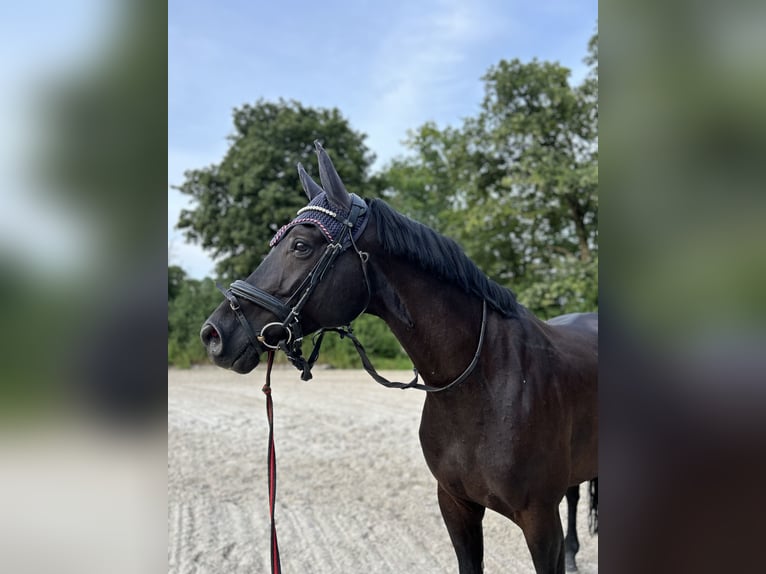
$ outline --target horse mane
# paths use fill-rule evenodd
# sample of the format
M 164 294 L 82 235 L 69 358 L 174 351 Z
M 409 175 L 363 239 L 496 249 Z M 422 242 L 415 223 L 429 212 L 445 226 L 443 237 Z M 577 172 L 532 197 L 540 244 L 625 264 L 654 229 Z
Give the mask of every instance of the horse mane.
M 459 287 L 465 292 L 485 300 L 490 307 L 505 317 L 518 317 L 521 310 L 514 293 L 509 289 L 501 286 L 487 277 L 465 253 L 457 242 L 410 218 L 396 211 L 379 198 L 368 201 L 370 216 L 375 222 L 379 241 L 387 254 L 404 258 L 444 281 Z

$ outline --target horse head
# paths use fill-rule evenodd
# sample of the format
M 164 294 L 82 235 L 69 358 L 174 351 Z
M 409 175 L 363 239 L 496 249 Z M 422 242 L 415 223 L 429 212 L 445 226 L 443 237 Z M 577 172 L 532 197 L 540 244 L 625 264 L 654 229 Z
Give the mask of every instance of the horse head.
M 347 191 L 326 152 L 316 141 L 321 186 L 314 181 L 298 163 L 298 171 L 302 185 L 310 201 L 291 222 L 281 228 L 270 242 L 271 250 L 254 272 L 244 281 L 235 281 L 227 291 L 222 289 L 227 299 L 219 305 L 202 326 L 200 336 L 210 358 L 216 365 L 242 373 L 248 373 L 258 365 L 261 355 L 269 349 L 280 348 L 299 353 L 300 338 L 320 329 L 346 325 L 363 312 L 369 300 L 369 285 L 366 273 L 366 254 L 358 249 L 357 242 L 364 231 L 368 218 L 366 202 Z

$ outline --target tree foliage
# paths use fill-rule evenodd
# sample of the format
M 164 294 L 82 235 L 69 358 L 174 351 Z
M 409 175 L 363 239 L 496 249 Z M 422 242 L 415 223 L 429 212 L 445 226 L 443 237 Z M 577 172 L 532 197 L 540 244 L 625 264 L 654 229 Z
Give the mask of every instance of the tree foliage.
M 185 238 L 199 243 L 217 259 L 217 272 L 226 278 L 245 277 L 254 270 L 268 251 L 268 242 L 280 225 L 289 221 L 306 202 L 296 170 L 299 161 L 313 177 L 318 178 L 313 141 L 319 139 L 324 142 L 349 190 L 364 190 L 368 180 L 368 169 L 374 158 L 364 142 L 366 136 L 353 130 L 337 109 L 317 109 L 305 107 L 297 102 L 280 100 L 276 103 L 260 100 L 254 105 L 245 105 L 233 111 L 234 133 L 229 137 L 230 147 L 219 164 L 186 172 L 184 181 L 177 189 L 195 199 L 195 208 L 181 211 L 178 227 L 185 230 Z
M 177 266 L 168 266 L 168 364 L 187 367 L 193 363 L 199 363 L 207 360 L 205 350 L 199 339 L 199 331 L 205 320 L 221 301 L 221 296 L 211 279 L 196 280 L 188 278 L 183 270 Z
M 383 175 L 389 199 L 401 210 L 458 240 L 472 259 L 492 278 L 516 290 L 524 303 L 545 317 L 568 311 L 596 309 L 597 300 L 598 221 L 597 36 L 592 37 L 587 58 L 589 73 L 580 86 L 570 85 L 570 70 L 554 62 L 502 60 L 484 75 L 485 95 L 478 116 L 465 119 L 461 127 L 440 129 L 430 122 L 411 132 L 405 143 L 413 155 L 392 161 Z

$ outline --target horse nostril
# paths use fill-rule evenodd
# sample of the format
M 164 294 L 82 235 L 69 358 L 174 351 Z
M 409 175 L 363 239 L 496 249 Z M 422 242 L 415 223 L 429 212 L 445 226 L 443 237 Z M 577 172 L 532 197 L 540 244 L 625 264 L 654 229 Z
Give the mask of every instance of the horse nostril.
M 221 340 L 221 336 L 213 325 L 207 322 L 202 328 L 200 333 L 200 337 L 203 344 L 212 354 L 219 354 L 222 348 Z

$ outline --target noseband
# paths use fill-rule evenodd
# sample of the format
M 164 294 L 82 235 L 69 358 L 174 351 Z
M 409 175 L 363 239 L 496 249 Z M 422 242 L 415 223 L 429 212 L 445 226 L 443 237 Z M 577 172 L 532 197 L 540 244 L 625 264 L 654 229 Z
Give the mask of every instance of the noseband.
M 303 336 L 301 321 L 301 313 L 305 305 L 337 258 L 347 248 L 344 244 L 346 237 L 360 259 L 368 294 L 367 304 L 371 296 L 367 270 L 368 253 L 359 250 L 353 236 L 355 227 L 367 210 L 367 204 L 355 194 L 351 194 L 352 203 L 347 219 L 341 219 L 336 213 L 326 209 L 309 207 L 303 209 L 316 209 L 338 221 L 342 226 L 337 238 L 330 242 L 317 262 L 289 299 L 285 302 L 261 289 L 241 280 L 234 281 L 227 291 L 217 283 L 217 288 L 224 294 L 256 353 L 258 353 L 258 344 L 272 350 L 281 349 L 296 368 L 302 371 L 301 377 L 304 381 L 312 378 L 310 371 L 318 353 L 318 347 L 307 361 L 302 355 L 301 343 Z M 239 297 L 260 306 L 276 316 L 278 320 L 264 325 L 257 336 L 241 309 Z

